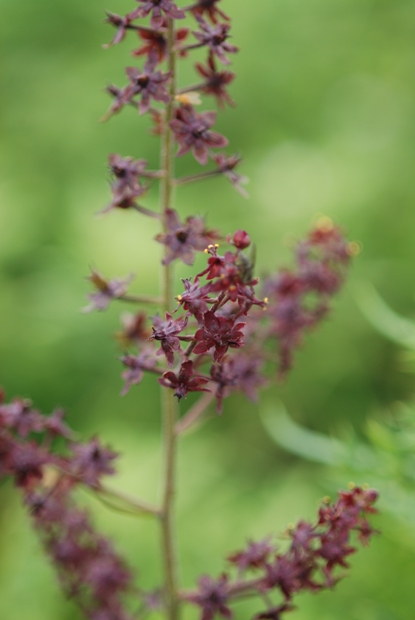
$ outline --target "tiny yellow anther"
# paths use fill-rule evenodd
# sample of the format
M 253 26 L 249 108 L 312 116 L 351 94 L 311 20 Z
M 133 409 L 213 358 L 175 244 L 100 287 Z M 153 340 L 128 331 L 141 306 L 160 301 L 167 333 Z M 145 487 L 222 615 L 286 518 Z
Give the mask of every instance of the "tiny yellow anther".
M 179 302 L 182 301 L 182 295 L 178 294 L 180 295 L 176 295 L 178 296 L 176 298 Z
M 329 496 L 325 496 L 322 501 L 323 501 L 324 504 L 330 504 L 331 502 L 331 497 Z
M 219 244 L 216 243 L 214 246 L 216 249 L 219 248 Z
M 354 482 L 352 481 L 350 481 L 347 485 L 350 490 L 353 490 L 355 487 L 356 486 Z
M 368 490 L 370 487 L 371 486 L 367 483 L 365 483 L 362 485 L 362 489 L 364 490 Z
M 346 249 L 347 254 L 352 257 L 356 256 L 360 254 L 362 250 L 361 246 L 358 242 L 354 241 L 352 241 L 347 244 Z
M 263 301 L 267 304 L 269 301 L 268 297 L 264 297 Z
M 316 224 L 318 229 L 325 231 L 329 231 L 333 229 L 333 223 L 332 219 L 326 216 L 323 216 L 318 219 Z
M 182 104 L 187 105 L 201 105 L 202 102 L 199 93 L 195 91 L 189 91 L 189 92 L 176 95 L 175 100 Z

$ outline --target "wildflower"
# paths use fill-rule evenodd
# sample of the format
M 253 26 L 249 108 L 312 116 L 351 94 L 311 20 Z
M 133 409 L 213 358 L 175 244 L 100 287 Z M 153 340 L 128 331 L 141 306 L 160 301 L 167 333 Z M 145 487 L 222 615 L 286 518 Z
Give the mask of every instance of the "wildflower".
M 227 15 L 216 6 L 220 0 L 197 0 L 197 2 L 185 8 L 191 10 L 194 15 L 203 17 L 204 13 L 208 13 L 207 14 L 213 23 L 217 23 L 217 16 L 219 16 L 226 20 L 230 19 Z
M 172 366 L 174 362 L 174 352 L 181 350 L 178 334 L 184 330 L 188 322 L 188 317 L 176 319 L 172 319 L 172 315 L 166 312 L 166 317 L 164 321 L 160 317 L 156 316 L 153 319 L 154 326 L 152 327 L 153 333 L 149 340 L 158 340 L 161 344 L 161 348 L 157 353 L 158 355 L 164 353 L 166 357 L 169 366 Z
M 237 47 L 228 43 L 230 25 L 228 24 L 220 23 L 212 27 L 201 17 L 196 17 L 201 31 L 194 31 L 193 34 L 199 42 L 200 46 L 206 45 L 209 47 L 211 55 L 216 55 L 221 62 L 226 65 L 230 65 L 230 61 L 225 53 L 234 53 L 238 51 Z
M 83 444 L 79 443 L 73 444 L 71 462 L 71 469 L 74 475 L 86 484 L 90 486 L 95 486 L 99 484 L 100 477 L 105 474 L 113 474 L 116 472 L 111 462 L 119 455 L 108 448 L 104 448 L 96 436 L 88 442 Z
M 186 396 L 188 392 L 197 391 L 202 391 L 207 392 L 211 390 L 201 387 L 210 381 L 207 378 L 193 374 L 193 362 L 189 360 L 182 363 L 179 373 L 177 375 L 171 371 L 165 372 L 162 377 L 158 379 L 159 383 L 164 386 L 169 388 L 176 389 L 174 394 L 179 400 Z
M 227 604 L 229 595 L 228 578 L 227 574 L 223 574 L 216 580 L 215 580 L 206 575 L 199 578 L 198 587 L 197 593 L 186 596 L 187 600 L 197 605 L 202 608 L 202 613 L 201 620 L 213 620 L 217 614 L 227 619 L 232 618 L 233 614 Z
M 160 63 L 165 59 L 167 52 L 167 39 L 165 29 L 167 25 L 164 19 L 161 29 L 157 30 L 138 30 L 138 36 L 143 40 L 143 45 L 132 52 L 132 56 L 137 56 L 146 55 L 151 63 Z M 175 39 L 177 48 L 187 37 L 189 32 L 187 28 L 183 28 L 175 30 Z M 178 52 L 181 56 L 185 54 L 185 52 Z
M 132 274 L 124 279 L 116 279 L 108 281 L 98 272 L 92 269 L 91 274 L 88 278 L 98 291 L 90 294 L 88 296 L 91 301 L 90 305 L 85 308 L 83 312 L 89 312 L 95 309 L 101 311 L 105 310 L 108 306 L 112 299 L 121 299 L 125 294 L 129 284 L 134 277 Z
M 169 208 L 166 212 L 166 232 L 160 234 L 156 236 L 156 240 L 166 246 L 167 252 L 162 264 L 167 265 L 177 258 L 180 258 L 186 265 L 192 265 L 194 261 L 194 251 L 203 251 L 211 241 L 217 237 L 217 232 L 208 230 L 203 219 L 199 217 L 188 217 L 185 222 L 181 222 L 176 211 Z
M 156 365 L 156 360 L 153 349 L 145 348 L 137 356 L 131 355 L 124 355 L 121 359 L 121 361 L 127 369 L 122 373 L 122 377 L 125 382 L 125 384 L 121 394 L 123 396 L 127 393 L 132 385 L 137 385 L 141 382 L 144 375 L 144 371 L 153 371 Z
M 192 150 L 195 158 L 200 164 L 204 165 L 207 163 L 209 155 L 209 147 L 214 148 L 223 148 L 227 146 L 228 140 L 223 136 L 216 132 L 210 131 L 216 120 L 216 112 L 211 111 L 209 112 L 196 113 L 194 109 L 189 105 L 182 105 L 176 111 L 176 116 L 170 123 L 171 128 L 179 145 L 177 156 L 181 156 Z
M 246 198 L 249 196 L 247 192 L 242 185 L 248 182 L 248 178 L 235 172 L 235 167 L 240 163 L 241 159 L 238 155 L 227 157 L 222 154 L 212 154 L 212 158 L 218 166 L 218 171 L 225 175 L 240 194 Z
M 127 29 L 129 29 L 131 25 L 131 20 L 128 15 L 124 17 L 113 13 L 106 11 L 107 17 L 105 21 L 111 24 L 116 27 L 116 32 L 110 44 L 105 45 L 104 47 L 109 47 L 117 44 L 121 42 L 125 37 Z
M 275 552 L 275 546 L 270 544 L 270 536 L 257 542 L 252 541 L 248 541 L 248 545 L 245 550 L 234 553 L 228 557 L 228 561 L 236 565 L 239 571 L 243 572 L 249 569 L 253 569 L 264 568 L 271 553 Z
M 196 63 L 195 67 L 198 72 L 205 80 L 205 81 L 200 87 L 201 92 L 208 95 L 212 95 L 216 97 L 219 107 L 224 108 L 226 103 L 231 106 L 235 106 L 235 103 L 230 96 L 226 89 L 226 87 L 235 79 L 235 73 L 228 71 L 217 71 L 214 62 L 214 58 L 211 54 L 208 58 L 206 66 L 201 63 Z
M 176 297 L 179 302 L 179 304 L 183 306 L 184 310 L 192 314 L 200 322 L 204 314 L 208 309 L 207 301 L 209 298 L 208 294 L 200 287 L 198 278 L 196 277 L 193 284 L 190 279 L 181 279 L 184 285 L 185 291 Z
M 236 348 L 243 346 L 243 334 L 242 329 L 246 324 L 242 322 L 236 323 L 234 317 L 225 318 L 215 315 L 213 311 L 208 311 L 203 316 L 203 327 L 199 328 L 195 334 L 194 338 L 197 342 L 194 351 L 197 354 L 207 353 L 212 348 L 214 348 L 213 358 L 215 362 L 220 362 L 225 354 L 229 347 Z
M 185 15 L 184 11 L 180 9 L 170 0 L 136 0 L 143 5 L 128 14 L 130 19 L 145 17 L 151 13 L 151 19 L 150 24 L 152 29 L 156 30 L 163 26 L 164 16 L 173 19 L 183 19 Z

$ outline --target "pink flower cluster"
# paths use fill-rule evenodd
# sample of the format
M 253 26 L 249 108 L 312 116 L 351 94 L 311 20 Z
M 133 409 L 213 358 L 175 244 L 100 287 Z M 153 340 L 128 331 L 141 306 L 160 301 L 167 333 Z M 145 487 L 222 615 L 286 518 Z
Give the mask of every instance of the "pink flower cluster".
M 73 492 L 81 485 L 86 485 L 94 489 L 100 489 L 102 476 L 115 473 L 113 462 L 117 455 L 94 438 L 85 443 L 76 442 L 71 431 L 63 421 L 63 413 L 60 409 L 46 417 L 32 407 L 30 401 L 17 399 L 8 404 L 0 403 L 0 477 L 11 476 L 23 494 L 25 504 L 46 551 L 56 570 L 63 589 L 67 596 L 75 600 L 88 618 L 92 620 L 131 620 L 132 616 L 127 611 L 124 598 L 128 593 L 134 600 L 137 596 L 133 589 L 132 575 L 130 569 L 114 549 L 111 542 L 95 530 L 87 512 L 76 505 Z M 54 444 L 65 445 L 63 453 L 57 453 Z
M 360 543 L 366 545 L 375 531 L 368 522 L 367 515 L 377 512 L 373 506 L 378 496 L 377 491 L 356 486 L 349 491 L 339 493 L 338 499 L 334 504 L 324 503 L 320 509 L 316 523 L 301 521 L 286 533 L 290 543 L 287 551 L 281 552 L 272 542 L 270 537 L 256 542 L 250 541 L 246 548 L 229 556 L 228 560 L 237 570 L 237 575 L 233 578 L 229 572 L 223 573 L 217 580 L 204 575 L 200 578 L 197 591 L 183 594 L 184 599 L 202 608 L 201 620 L 211 620 L 215 617 L 233 618 L 230 604 L 240 598 L 256 593 L 269 602 L 269 608 L 255 615 L 252 620 L 268 619 L 273 620 L 280 620 L 282 613 L 293 609 L 292 600 L 295 595 L 303 591 L 317 591 L 333 587 L 340 577 L 336 572 L 336 567 L 348 567 L 347 560 L 348 556 L 357 550 L 351 543 L 352 532 L 356 532 Z M 275 604 L 269 596 L 277 592 L 283 600 Z

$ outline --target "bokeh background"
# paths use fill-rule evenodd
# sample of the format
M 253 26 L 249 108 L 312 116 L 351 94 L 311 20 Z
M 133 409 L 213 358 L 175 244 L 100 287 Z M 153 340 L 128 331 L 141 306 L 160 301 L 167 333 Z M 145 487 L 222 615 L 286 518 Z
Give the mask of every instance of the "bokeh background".
M 306 461 L 278 447 L 261 424 L 261 411 L 283 403 L 296 423 L 321 433 L 363 438 L 368 418 L 382 420 L 395 401 L 410 401 L 414 390 L 414 374 L 403 372 L 399 349 L 375 331 L 357 304 L 358 292 L 370 281 L 394 309 L 407 316 L 414 315 L 415 265 L 415 49 L 415 6 L 412 0 L 260 0 L 251 2 L 224 0 L 222 8 L 234 18 L 233 42 L 242 48 L 232 64 L 238 76 L 230 92 L 239 105 L 220 114 L 217 127 L 230 138 L 230 152 L 241 151 L 251 199 L 244 201 L 223 178 L 180 189 L 177 196 L 180 213 L 207 215 L 210 224 L 231 233 L 236 227 L 248 229 L 256 244 L 258 272 L 289 264 L 293 239 L 301 237 L 320 213 L 333 217 L 363 248 L 328 321 L 308 337 L 285 384 L 266 390 L 260 403 L 253 405 L 238 397 L 227 400 L 222 418 L 214 417 L 202 430 L 183 439 L 180 455 L 180 486 L 178 513 L 183 582 L 190 586 L 201 572 L 220 573 L 225 555 L 241 546 L 246 539 L 280 531 L 293 521 L 314 516 L 319 498 L 348 483 L 347 473 Z M 160 247 L 152 241 L 157 225 L 133 213 L 121 212 L 98 218 L 94 214 L 109 202 L 107 153 L 144 157 L 156 168 L 159 143 L 148 133 L 148 120 L 129 108 L 105 125 L 98 122 L 110 103 L 103 87 L 111 82 L 124 85 L 123 67 L 131 62 L 129 51 L 136 43 L 133 32 L 122 46 L 103 51 L 114 32 L 102 22 L 106 8 L 122 15 L 133 7 L 128 0 L 1 1 L 2 74 L 0 176 L 0 381 L 9 395 L 29 396 L 45 412 L 64 405 L 71 425 L 86 439 L 96 432 L 121 453 L 119 486 L 156 501 L 159 490 L 160 430 L 158 388 L 150 379 L 121 399 L 119 352 L 113 334 L 119 327 L 120 306 L 113 306 L 105 313 L 81 314 L 88 288 L 85 278 L 91 264 L 110 277 L 136 272 L 135 292 L 157 293 Z M 376 525 L 384 532 L 369 547 L 352 558 L 352 574 L 331 593 L 301 596 L 292 620 L 404 620 L 414 615 L 415 526 L 384 500 Z M 3 483 L 0 507 L 0 617 L 4 620 L 79 620 L 76 608 L 64 600 L 13 488 Z M 111 513 L 86 497 L 102 530 L 117 537 L 119 547 L 139 570 L 142 585 L 152 587 L 159 581 L 158 534 L 153 523 Z M 182 175 L 198 170 L 189 155 L 178 163 Z M 377 472 L 368 472 L 356 482 L 375 484 Z M 182 67 L 182 85 L 192 78 L 190 68 Z M 177 278 L 187 276 L 192 270 L 177 267 Z M 150 193 L 147 204 L 156 206 L 157 196 Z M 250 617 L 242 608 L 236 618 Z

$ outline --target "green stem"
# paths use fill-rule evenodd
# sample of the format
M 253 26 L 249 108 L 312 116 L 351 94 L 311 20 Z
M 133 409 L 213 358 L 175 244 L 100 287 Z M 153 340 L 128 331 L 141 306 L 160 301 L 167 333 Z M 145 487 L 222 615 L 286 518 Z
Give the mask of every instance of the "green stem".
M 177 566 L 174 530 L 174 515 L 176 440 L 174 429 L 177 417 L 177 404 L 168 390 L 162 387 L 162 407 L 164 442 L 164 468 L 163 495 L 161 516 L 162 536 L 162 548 L 165 576 L 166 620 L 178 620 L 179 612 L 177 590 Z M 172 133 L 170 127 L 174 112 L 175 80 L 174 26 L 172 19 L 168 19 L 168 70 L 171 76 L 169 88 L 170 102 L 166 107 L 166 111 L 162 144 L 162 168 L 165 174 L 161 180 L 161 201 L 163 228 L 167 232 L 167 211 L 172 208 L 174 185 L 174 159 Z M 172 265 L 166 265 L 163 269 L 162 281 L 163 291 L 163 305 L 166 312 L 170 310 L 174 300 Z

